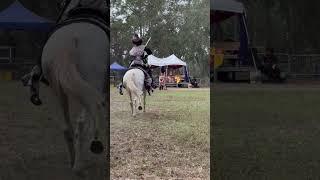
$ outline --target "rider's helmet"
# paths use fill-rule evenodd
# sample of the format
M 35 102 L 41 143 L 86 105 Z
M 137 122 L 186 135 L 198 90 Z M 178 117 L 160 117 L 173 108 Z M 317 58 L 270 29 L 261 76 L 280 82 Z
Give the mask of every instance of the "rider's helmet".
M 137 35 L 139 34 L 134 34 L 132 39 L 132 43 L 138 46 L 140 46 L 142 43 L 142 39 Z

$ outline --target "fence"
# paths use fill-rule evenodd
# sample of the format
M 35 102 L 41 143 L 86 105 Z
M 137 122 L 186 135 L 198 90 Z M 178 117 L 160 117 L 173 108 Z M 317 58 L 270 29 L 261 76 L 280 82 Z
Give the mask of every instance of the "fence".
M 281 71 L 285 72 L 288 74 L 289 78 L 296 79 L 320 79 L 320 54 L 291 54 L 293 55 L 282 53 L 277 53 L 275 54 L 279 61 L 279 64 Z M 259 59 L 262 59 L 263 54 L 258 54 Z
M 0 46 L 0 63 L 12 63 L 13 57 L 14 47 L 8 46 Z
M 25 74 L 30 71 L 31 67 L 35 64 L 35 59 L 17 58 L 15 55 L 15 48 L 11 46 L 0 46 L 0 80 L 6 80 L 19 79 Z

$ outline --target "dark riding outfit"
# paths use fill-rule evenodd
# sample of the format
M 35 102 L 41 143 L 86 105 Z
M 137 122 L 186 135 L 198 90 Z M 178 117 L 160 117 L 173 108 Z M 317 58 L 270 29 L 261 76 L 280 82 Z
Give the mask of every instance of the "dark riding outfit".
M 266 54 L 263 58 L 262 65 L 260 68 L 261 72 L 268 76 L 269 77 L 273 79 L 277 79 L 279 80 L 281 79 L 280 74 L 281 72 L 278 66 L 278 61 L 277 57 L 273 54 L 273 49 L 267 49 L 267 53 Z

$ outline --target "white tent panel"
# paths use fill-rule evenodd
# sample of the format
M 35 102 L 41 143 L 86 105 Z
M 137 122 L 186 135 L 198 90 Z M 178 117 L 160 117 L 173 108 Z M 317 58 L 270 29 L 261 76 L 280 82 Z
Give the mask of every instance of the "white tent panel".
M 178 58 L 173 54 L 172 55 L 163 59 L 166 65 L 168 66 L 172 65 L 176 65 L 177 67 L 177 65 L 186 66 L 186 63 Z
M 149 55 L 148 58 L 148 63 L 149 65 L 158 66 L 164 66 L 164 63 L 162 59 L 160 58 L 158 58 L 152 55 Z
M 210 10 L 224 11 L 228 12 L 243 13 L 244 11 L 244 7 L 242 3 L 232 0 L 211 0 L 210 5 Z
M 186 66 L 186 63 L 178 58 L 173 54 L 171 56 L 164 58 L 158 58 L 152 55 L 149 55 L 148 58 L 148 63 L 149 65 L 158 66 Z

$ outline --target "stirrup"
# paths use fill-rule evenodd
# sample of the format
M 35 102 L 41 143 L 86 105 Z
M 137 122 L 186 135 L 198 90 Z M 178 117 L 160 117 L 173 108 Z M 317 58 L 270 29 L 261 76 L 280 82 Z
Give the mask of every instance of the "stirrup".
M 145 87 L 147 92 L 148 92 L 149 96 L 151 96 L 150 90 L 152 93 L 153 91 L 151 86 L 147 86 Z
M 151 95 L 150 91 L 152 90 L 147 90 L 147 91 L 149 95 L 150 97 Z
M 119 89 L 119 94 L 122 95 L 123 95 L 123 89 L 122 91 L 123 85 L 121 84 L 119 84 L 117 88 Z
M 151 86 L 154 90 L 155 89 L 157 88 L 156 84 L 152 83 Z
M 26 75 L 21 78 L 21 83 L 22 81 L 23 86 L 31 86 L 31 85 L 30 81 L 32 77 L 31 76 L 30 77 L 28 73 L 27 75 Z

